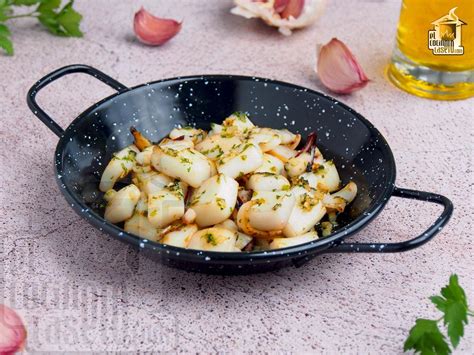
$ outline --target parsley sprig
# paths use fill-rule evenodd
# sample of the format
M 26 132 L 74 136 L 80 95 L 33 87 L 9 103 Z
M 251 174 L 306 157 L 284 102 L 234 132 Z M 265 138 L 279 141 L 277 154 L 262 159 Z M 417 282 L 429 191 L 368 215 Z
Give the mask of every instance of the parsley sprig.
M 80 23 L 83 16 L 73 9 L 74 0 L 68 1 L 65 5 L 61 7 L 62 0 L 0 0 L 0 47 L 7 55 L 13 55 L 14 51 L 13 44 L 11 40 L 11 32 L 9 28 L 5 23 L 7 20 L 29 17 L 37 18 L 42 25 L 51 33 L 58 36 L 69 37 L 82 37 L 82 33 L 80 29 Z M 24 8 L 29 7 L 31 11 L 18 14 L 14 9 L 18 7 Z
M 473 312 L 469 310 L 465 293 L 463 289 L 458 282 L 458 275 L 452 274 L 449 280 L 449 284 L 441 289 L 441 295 L 438 295 L 430 297 L 431 302 L 443 313 L 443 316 L 436 320 L 424 319 L 417 319 L 415 325 L 411 329 L 408 337 L 404 345 L 404 351 L 412 350 L 423 355 L 431 355 L 433 354 L 446 355 L 451 353 L 451 349 L 444 334 L 440 330 L 438 324 L 442 322 L 449 338 L 453 348 L 457 347 L 461 338 L 464 334 L 464 327 L 468 322 L 468 317 L 474 317 Z

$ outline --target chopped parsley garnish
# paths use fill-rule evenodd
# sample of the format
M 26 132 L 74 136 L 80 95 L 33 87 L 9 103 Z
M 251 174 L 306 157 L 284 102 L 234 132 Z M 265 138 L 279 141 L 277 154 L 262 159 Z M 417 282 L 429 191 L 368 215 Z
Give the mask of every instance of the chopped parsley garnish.
M 220 210 L 224 210 L 226 206 L 226 202 L 225 199 L 218 197 L 216 198 L 216 202 Z
M 206 233 L 201 237 L 205 239 L 207 243 L 212 245 L 215 246 L 219 243 L 218 242 L 215 236 L 211 233 Z
M 276 204 L 272 207 L 272 210 L 276 211 L 278 209 L 283 205 L 280 203 L 278 203 Z

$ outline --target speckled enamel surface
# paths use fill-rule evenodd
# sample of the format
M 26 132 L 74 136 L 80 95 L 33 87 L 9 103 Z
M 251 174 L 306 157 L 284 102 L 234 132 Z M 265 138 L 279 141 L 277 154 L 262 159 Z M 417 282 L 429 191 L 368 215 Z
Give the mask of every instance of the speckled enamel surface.
M 204 75 L 163 80 L 144 84 L 121 92 L 94 105 L 74 120 L 64 132 L 59 128 L 60 139 L 55 154 L 56 175 L 61 191 L 78 214 L 101 230 L 123 241 L 147 250 L 147 254 L 167 264 L 188 270 L 226 274 L 263 272 L 290 264 L 301 265 L 317 253 L 333 247 L 368 224 L 381 211 L 391 195 L 394 185 L 396 170 L 393 156 L 386 141 L 371 123 L 338 100 L 305 88 L 286 83 L 257 77 Z M 208 130 L 215 117 L 226 117 L 238 110 L 247 112 L 256 125 L 281 129 L 287 127 L 305 136 L 305 132 L 316 130 L 319 136 L 318 145 L 326 159 L 331 159 L 337 167 L 343 184 L 353 181 L 358 185 L 358 197 L 338 218 L 339 224 L 329 237 L 303 245 L 280 250 L 237 254 L 204 252 L 170 247 L 140 239 L 103 220 L 103 210 L 97 207 L 103 203 L 102 194 L 98 189 L 99 181 L 103 171 L 113 153 L 131 144 L 133 140 L 128 128 L 134 126 L 153 140 L 158 141 L 175 127 L 194 126 Z M 30 90 L 29 99 L 34 97 L 42 86 L 78 70 L 84 70 L 94 77 L 102 77 L 106 83 L 111 81 L 91 67 L 72 66 L 61 70 L 58 75 L 45 76 Z M 368 247 L 350 243 L 346 245 L 354 251 L 388 251 L 384 244 L 372 244 Z M 53 118 L 40 114 L 46 125 L 51 128 Z M 33 101 L 31 109 L 35 114 L 42 111 Z
M 0 88 L 2 113 L 2 189 L 3 294 L 5 303 L 17 309 L 26 321 L 29 337 L 27 350 L 142 351 L 221 352 L 242 351 L 345 353 L 399 353 L 408 330 L 417 317 L 435 317 L 435 312 L 426 299 L 446 282 L 451 272 L 458 273 L 470 299 L 474 296 L 471 279 L 473 269 L 471 233 L 472 223 L 471 201 L 468 194 L 472 173 L 472 101 L 448 102 L 429 101 L 410 96 L 392 87 L 382 76 L 393 42 L 399 2 L 370 1 L 348 4 L 338 1 L 331 2 L 323 19 L 315 27 L 286 38 L 256 22 L 249 22 L 227 14 L 230 4 L 225 1 L 203 2 L 182 1 L 179 9 L 164 0 L 160 6 L 150 1 L 143 4 L 163 15 L 184 16 L 183 32 L 161 49 L 144 47 L 133 41 L 129 25 L 134 10 L 142 4 L 102 2 L 94 4 L 79 1 L 77 6 L 85 16 L 84 26 L 86 37 L 81 40 L 58 39 L 36 30 L 30 22 L 15 24 L 16 57 L 0 57 L 4 80 Z M 211 276 L 185 272 L 161 266 L 95 229 L 74 213 L 54 182 L 53 159 L 57 138 L 30 113 L 24 102 L 27 89 L 40 77 L 63 65 L 79 62 L 93 65 L 130 87 L 162 78 L 193 74 L 238 74 L 283 80 L 324 92 L 313 73 L 314 44 L 329 40 L 333 35 L 343 39 L 356 54 L 372 81 L 366 89 L 351 96 L 337 98 L 365 116 L 380 130 L 392 148 L 397 164 L 397 185 L 444 194 L 452 199 L 456 208 L 450 224 L 432 241 L 416 250 L 401 254 L 337 254 L 321 256 L 299 269 L 289 268 L 260 275 L 231 277 Z M 370 226 L 350 240 L 365 242 L 390 242 L 406 240 L 421 232 L 435 220 L 441 208 L 421 202 L 392 198 L 385 209 Z M 89 106 L 114 92 L 102 84 L 80 74 L 58 80 L 41 93 L 38 100 L 42 107 L 64 127 Z M 468 331 L 459 351 L 466 354 L 473 346 L 472 332 Z

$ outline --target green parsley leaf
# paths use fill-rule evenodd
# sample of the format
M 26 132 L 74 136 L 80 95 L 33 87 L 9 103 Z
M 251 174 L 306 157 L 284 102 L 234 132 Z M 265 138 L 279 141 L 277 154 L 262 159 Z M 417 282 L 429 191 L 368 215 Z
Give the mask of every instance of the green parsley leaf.
M 42 1 L 37 9 L 38 12 L 42 14 L 44 14 L 52 12 L 60 7 L 61 3 L 62 0 L 49 0 L 45 1 Z
M 12 13 L 12 10 L 8 1 L 6 0 L 0 0 L 0 22 L 7 20 Z
M 447 327 L 448 331 L 448 335 L 454 348 L 456 348 L 459 343 L 460 339 L 464 334 L 464 324 L 468 323 L 467 315 L 468 313 L 467 299 L 463 289 L 459 285 L 457 275 L 451 275 L 448 285 L 442 288 L 441 293 L 442 296 L 434 296 L 430 298 L 431 300 L 440 311 L 444 313 L 444 323 Z
M 20 6 L 31 6 L 36 4 L 42 2 L 42 0 L 13 0 L 12 3 L 13 5 Z
M 80 29 L 80 23 L 83 16 L 73 9 L 74 0 L 70 0 L 59 12 L 58 9 L 61 3 L 61 0 L 49 0 L 41 3 L 37 10 L 40 14 L 38 17 L 39 21 L 52 33 L 59 36 L 70 37 L 82 37 L 83 34 Z
M 13 55 L 13 45 L 10 38 L 10 32 L 3 22 L 16 18 L 33 17 L 37 17 L 40 23 L 44 26 L 52 33 L 59 36 L 70 37 L 82 37 L 82 33 L 80 29 L 80 23 L 83 16 L 73 9 L 74 0 L 69 1 L 61 8 L 62 0 L 0 0 L 0 47 L 9 55 Z M 36 5 L 33 11 L 28 13 L 13 13 L 13 7 L 30 7 Z
M 10 37 L 11 34 L 8 27 L 4 24 L 0 24 L 0 48 L 4 49 L 7 55 L 13 55 L 14 53 L 13 45 L 9 37 Z
M 463 289 L 459 284 L 457 274 L 450 275 L 449 284 L 441 289 L 441 295 L 438 295 L 430 297 L 431 302 L 443 313 L 443 317 L 437 320 L 417 319 L 415 325 L 410 331 L 409 335 L 404 345 L 404 351 L 411 349 L 422 354 L 437 355 L 451 354 L 451 350 L 444 335 L 440 331 L 437 324 L 442 320 L 447 329 L 448 336 L 454 349 L 458 346 L 460 339 L 464 334 L 464 325 L 468 323 L 468 316 L 473 316 L 473 312 L 469 310 L 465 293 Z
M 423 355 L 447 355 L 451 353 L 451 351 L 445 340 L 444 336 L 440 331 L 435 320 L 421 319 L 417 319 L 415 326 L 411 329 L 408 337 L 404 345 L 404 352 L 411 349 Z

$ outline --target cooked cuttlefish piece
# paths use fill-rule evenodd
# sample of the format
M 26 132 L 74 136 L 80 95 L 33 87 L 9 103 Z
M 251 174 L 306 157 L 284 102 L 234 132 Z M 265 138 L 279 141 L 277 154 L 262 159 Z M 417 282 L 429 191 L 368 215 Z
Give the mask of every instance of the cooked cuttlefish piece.
M 224 129 L 225 131 L 225 127 L 236 127 L 236 129 L 240 132 L 245 133 L 252 129 L 252 128 L 256 126 L 253 124 L 245 113 L 241 112 L 234 112 L 233 114 L 226 118 L 223 122 Z
M 296 186 L 291 191 L 296 201 L 287 224 L 283 230 L 283 234 L 287 237 L 295 237 L 303 234 L 309 231 L 323 218 L 326 213 L 326 209 L 321 198 L 323 195 L 314 191 L 307 191 L 304 187 Z
M 196 218 L 195 220 L 199 227 L 207 227 L 224 221 L 229 218 L 233 211 L 236 203 L 239 184 L 233 179 L 223 174 L 218 174 L 208 179 L 197 189 L 193 193 L 190 204 L 190 208 L 194 210 L 196 214 Z
M 162 228 L 179 219 L 185 214 L 184 193 L 182 187 L 179 182 L 176 181 L 164 187 L 161 191 L 154 193 L 148 194 L 148 219 L 152 225 L 158 228 Z
M 199 187 L 202 183 L 210 177 L 212 168 L 209 160 L 204 155 L 193 149 L 188 148 L 180 150 L 176 150 L 169 148 L 162 149 L 161 147 L 155 145 L 151 161 L 153 167 L 158 171 L 170 177 L 180 179 L 195 188 Z
M 276 191 L 281 190 L 288 191 L 290 188 L 290 182 L 282 175 L 277 175 L 269 173 L 253 173 L 246 183 L 246 188 L 251 190 L 258 191 Z
M 147 194 L 151 194 L 156 193 L 162 190 L 166 185 L 170 184 L 173 180 L 169 177 L 163 174 L 159 173 L 155 171 L 149 171 L 151 172 L 139 173 L 135 173 L 132 180 L 141 190 Z
M 295 203 L 294 196 L 288 191 L 256 191 L 250 201 L 245 204 L 251 204 L 248 213 L 248 223 L 250 227 L 262 231 L 281 231 L 286 226 Z M 245 228 L 241 229 L 246 233 L 252 235 L 252 233 L 248 233 Z M 237 223 L 239 224 L 239 219 Z
M 236 232 L 238 231 L 238 227 L 236 223 L 232 220 L 230 219 L 228 219 L 216 225 L 213 227 L 220 228 L 224 228 L 234 232 Z
M 157 241 L 158 232 L 156 227 L 153 226 L 149 221 L 147 217 L 147 213 L 148 209 L 147 204 L 147 198 L 146 194 L 142 192 L 139 200 L 135 208 L 133 216 L 125 221 L 124 226 L 124 230 L 129 233 L 131 233 L 143 238 L 153 241 Z
M 269 245 L 269 249 L 279 249 L 302 244 L 313 241 L 318 239 L 318 235 L 316 231 L 311 231 L 302 235 L 288 238 L 274 238 L 270 244 Z
M 153 151 L 153 146 L 151 145 L 145 148 L 136 155 L 136 163 L 142 166 L 149 166 L 151 163 L 151 158 Z
M 350 182 L 340 190 L 332 194 L 328 194 L 324 196 L 323 202 L 326 208 L 329 210 L 340 212 L 344 211 L 347 204 L 353 201 L 356 196 L 357 192 L 357 186 L 354 182 Z
M 235 245 L 236 248 L 240 250 L 244 249 L 253 239 L 253 237 L 241 232 L 237 232 L 237 239 Z
M 227 229 L 223 228 L 218 228 L 215 227 L 203 229 L 197 232 L 192 236 L 188 246 L 189 249 L 195 249 L 209 251 L 229 252 L 240 251 L 235 247 L 236 239 L 236 233 Z
M 298 176 L 302 174 L 306 171 L 311 160 L 311 156 L 308 152 L 304 152 L 299 155 L 291 158 L 284 164 L 284 167 L 285 171 L 289 177 L 294 177 Z
M 259 147 L 251 143 L 242 144 L 229 152 L 224 154 L 216 163 L 218 172 L 226 175 L 235 179 L 252 172 L 259 168 L 263 162 L 263 154 Z
M 220 134 L 222 132 L 223 128 L 223 126 L 219 124 L 215 123 L 211 123 L 210 126 L 211 126 L 211 130 L 208 132 L 208 136 L 211 136 L 216 134 Z
M 135 207 L 140 199 L 140 191 L 138 187 L 133 184 L 127 186 L 112 194 L 113 195 L 110 199 L 105 209 L 104 218 L 108 221 L 112 223 L 117 223 L 122 222 L 128 219 L 133 215 Z
M 292 149 L 285 145 L 280 145 L 268 152 L 268 153 L 272 155 L 280 160 L 284 163 L 285 163 L 290 159 L 296 156 L 298 153 L 296 150 Z
M 166 233 L 160 241 L 163 244 L 165 244 L 178 247 L 187 248 L 193 235 L 199 230 L 196 224 L 190 224 L 188 225 L 183 225 L 178 228 Z
M 331 195 L 331 196 L 336 197 L 341 197 L 345 199 L 347 203 L 351 203 L 355 198 L 357 194 L 357 185 L 353 182 L 352 181 L 347 184 L 340 190 L 332 194 Z
M 270 155 L 271 154 L 264 153 L 263 156 L 263 162 L 261 166 L 253 172 L 256 173 L 269 173 L 273 174 L 280 175 L 283 173 L 284 165 L 282 161 L 274 156 Z
M 186 126 L 186 127 L 179 128 L 175 128 L 170 132 L 169 137 L 170 138 L 174 140 L 174 139 L 178 139 L 181 137 L 186 140 L 190 140 L 195 144 L 197 144 L 206 138 L 206 133 L 204 130 L 195 128 L 193 127 Z
M 243 141 L 237 136 L 223 136 L 219 134 L 214 134 L 216 135 L 209 136 L 201 142 L 196 145 L 195 149 L 210 159 L 214 160 L 219 158 L 226 152 L 240 145 Z
M 276 130 L 280 136 L 281 141 L 281 145 L 283 145 L 287 146 L 292 149 L 296 149 L 301 140 L 301 135 L 299 134 L 295 134 L 286 129 L 279 129 L 281 130 Z
M 274 130 L 267 128 L 253 128 L 249 134 L 246 142 L 252 143 L 259 146 L 263 153 L 271 150 L 278 146 L 281 142 L 280 135 Z
M 165 138 L 157 145 L 163 149 L 171 149 L 176 151 L 180 151 L 184 149 L 193 148 L 194 148 L 194 144 L 192 140 L 187 140 L 183 139 L 179 140 L 174 140 L 169 138 Z
M 310 187 L 319 190 L 331 192 L 335 191 L 339 188 L 340 184 L 340 178 L 337 169 L 332 161 L 326 161 L 313 171 L 311 172 L 304 173 L 300 175 L 300 179 L 307 181 Z
M 113 188 L 117 180 L 121 179 L 127 176 L 132 170 L 136 163 L 135 159 L 136 155 L 139 151 L 136 146 L 131 145 L 116 153 L 115 153 L 102 174 L 100 183 L 99 188 L 103 193 Z

